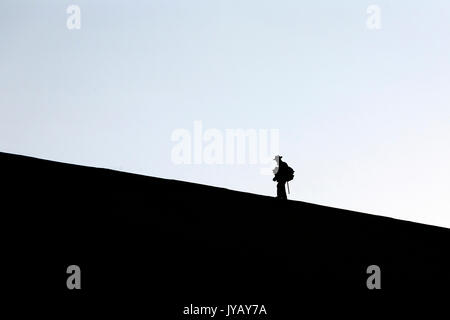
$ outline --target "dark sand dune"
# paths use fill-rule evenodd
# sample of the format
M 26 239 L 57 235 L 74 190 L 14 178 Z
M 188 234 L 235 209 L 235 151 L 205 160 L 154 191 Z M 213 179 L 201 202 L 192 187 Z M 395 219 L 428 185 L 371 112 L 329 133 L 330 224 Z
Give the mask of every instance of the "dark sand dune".
M 257 319 L 274 319 L 301 318 L 300 313 L 309 308 L 318 313 L 338 313 L 328 305 L 339 301 L 339 310 L 347 312 L 365 304 L 380 307 L 399 298 L 439 295 L 450 286 L 450 230 L 414 223 L 294 201 L 278 201 L 272 198 L 190 183 L 67 164 L 2 153 L 0 157 L 2 204 L 2 227 L 4 239 L 4 287 L 12 301 L 21 301 L 18 311 L 42 310 L 62 306 L 61 317 L 66 313 L 112 315 L 143 312 L 153 319 L 198 319 L 182 316 L 183 307 L 192 304 L 203 305 L 264 304 L 270 316 Z M 66 286 L 66 268 L 72 264 L 80 265 L 82 272 L 82 289 L 69 291 Z M 381 269 L 381 290 L 368 290 L 366 284 L 368 265 L 378 265 Z

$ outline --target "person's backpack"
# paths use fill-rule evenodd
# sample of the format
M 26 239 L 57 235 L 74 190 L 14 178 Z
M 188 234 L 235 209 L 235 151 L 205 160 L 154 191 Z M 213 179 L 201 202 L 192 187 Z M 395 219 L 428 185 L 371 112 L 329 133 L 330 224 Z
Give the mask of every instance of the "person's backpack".
M 286 182 L 293 180 L 295 171 L 290 167 L 288 165 L 286 162 L 280 162 L 280 167 L 282 179 Z
M 287 182 L 293 180 L 294 176 L 294 172 L 296 172 L 290 167 L 286 164 L 285 172 L 284 177 Z

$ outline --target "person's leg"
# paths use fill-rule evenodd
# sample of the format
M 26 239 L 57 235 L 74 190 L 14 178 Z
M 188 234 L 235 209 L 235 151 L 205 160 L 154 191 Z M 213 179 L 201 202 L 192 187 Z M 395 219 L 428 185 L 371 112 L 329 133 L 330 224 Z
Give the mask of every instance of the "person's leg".
M 285 187 L 285 182 L 279 184 L 281 184 L 281 196 L 282 194 L 281 198 L 287 200 L 286 188 Z
M 282 184 L 281 182 L 277 182 L 277 198 L 281 199 L 282 197 L 282 192 L 281 190 Z
M 285 182 L 278 182 L 277 185 L 277 198 L 282 199 L 287 199 L 287 197 L 285 187 Z

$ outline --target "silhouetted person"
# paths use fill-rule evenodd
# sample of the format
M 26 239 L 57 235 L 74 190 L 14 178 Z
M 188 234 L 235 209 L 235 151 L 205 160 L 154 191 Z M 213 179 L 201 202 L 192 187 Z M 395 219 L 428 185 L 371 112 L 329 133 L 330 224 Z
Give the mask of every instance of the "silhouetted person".
M 274 160 L 277 162 L 278 166 L 273 171 L 275 175 L 273 179 L 273 181 L 277 181 L 277 197 L 278 199 L 287 200 L 285 185 L 287 182 L 292 180 L 294 176 L 294 170 L 288 166 L 286 162 L 282 161 L 282 156 L 277 155 L 279 156 L 275 156 Z

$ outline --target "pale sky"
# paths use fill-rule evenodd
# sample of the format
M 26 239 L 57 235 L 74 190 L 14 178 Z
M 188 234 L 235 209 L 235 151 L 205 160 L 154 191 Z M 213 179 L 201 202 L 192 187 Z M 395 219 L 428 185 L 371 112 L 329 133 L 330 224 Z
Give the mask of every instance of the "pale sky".
M 369 1 L 227 0 L 145 0 L 140 1 L 46 0 L 1 0 L 0 5 L 0 151 L 199 183 L 272 196 L 277 190 L 270 176 L 260 175 L 258 165 L 175 165 L 171 159 L 172 133 L 181 128 L 192 131 L 195 119 L 201 121 L 205 129 L 279 129 L 281 154 L 296 171 L 295 180 L 290 183 L 291 199 L 436 225 L 450 227 L 450 4 L 449 0 L 413 1 Z M 370 30 L 366 25 L 368 6 L 374 4 L 381 9 L 381 30 Z M 69 30 L 66 25 L 68 5 L 77 5 L 81 10 L 81 29 Z

